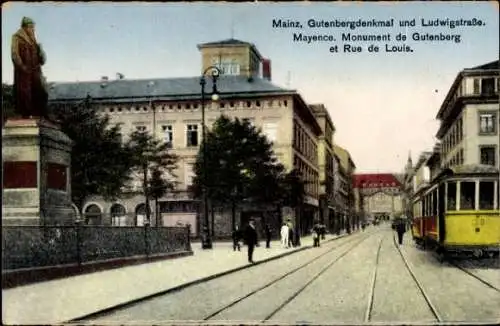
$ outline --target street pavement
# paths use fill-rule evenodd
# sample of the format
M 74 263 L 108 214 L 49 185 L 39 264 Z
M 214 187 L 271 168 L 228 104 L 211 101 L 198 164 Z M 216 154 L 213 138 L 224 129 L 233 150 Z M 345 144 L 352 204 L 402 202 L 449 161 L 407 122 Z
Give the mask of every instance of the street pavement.
M 371 323 L 380 325 L 437 324 L 441 323 L 454 324 L 498 324 L 500 320 L 500 289 L 495 290 L 450 264 L 440 262 L 430 253 L 416 248 L 411 239 L 411 235 L 407 233 L 402 247 L 394 242 L 394 233 L 386 223 L 324 244 L 319 248 L 314 248 L 201 283 L 170 293 L 97 315 L 79 322 L 93 324 L 166 324 L 199 323 L 204 320 L 208 323 L 242 324 L 246 323 L 289 324 L 320 324 Z M 480 268 L 471 262 L 464 262 L 472 272 L 487 279 L 496 279 L 500 277 L 497 261 L 483 261 Z
M 246 246 L 242 246 L 242 252 L 234 252 L 230 242 L 216 242 L 212 250 L 201 250 L 201 244 L 194 242 L 192 246 L 194 254 L 191 256 L 114 269 L 21 286 L 9 289 L 2 290 L 2 318 L 3 324 L 52 324 L 61 323 L 136 300 L 171 290 L 184 285 L 200 281 L 222 273 L 226 273 L 236 269 L 248 267 Z M 280 247 L 279 241 L 272 241 L 270 250 L 265 248 L 265 243 L 261 241 L 254 254 L 254 260 L 257 264 L 249 269 L 258 267 L 260 262 L 292 253 L 285 260 L 291 263 L 296 260 L 295 256 L 312 245 L 312 237 L 303 237 L 301 247 L 286 249 Z M 334 240 L 337 236 L 327 235 L 327 240 Z

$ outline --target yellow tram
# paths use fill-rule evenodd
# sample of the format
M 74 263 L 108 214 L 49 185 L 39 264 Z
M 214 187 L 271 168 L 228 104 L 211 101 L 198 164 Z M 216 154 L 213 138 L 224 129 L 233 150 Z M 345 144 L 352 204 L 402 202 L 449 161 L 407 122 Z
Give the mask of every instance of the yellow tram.
M 433 248 L 440 254 L 446 255 L 464 254 L 472 254 L 477 257 L 485 255 L 498 256 L 500 249 L 500 204 L 499 174 L 498 169 L 492 166 L 478 165 L 472 166 L 464 165 L 446 169 L 434 178 L 429 185 L 422 189 L 414 196 L 413 203 L 414 218 L 412 225 L 412 232 L 414 240 L 426 248 Z

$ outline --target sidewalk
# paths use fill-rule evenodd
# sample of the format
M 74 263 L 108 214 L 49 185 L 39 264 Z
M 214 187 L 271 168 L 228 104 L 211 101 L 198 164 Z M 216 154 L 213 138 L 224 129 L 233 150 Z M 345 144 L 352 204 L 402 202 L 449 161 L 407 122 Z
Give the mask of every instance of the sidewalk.
M 230 242 L 216 242 L 212 250 L 202 250 L 200 242 L 196 242 L 192 244 L 194 255 L 177 259 L 161 261 L 103 271 L 17 287 L 12 289 L 2 290 L 2 308 L 3 324 L 51 324 L 62 323 L 123 304 L 194 283 L 252 266 L 247 261 L 247 247 L 243 246 L 241 252 L 234 252 Z M 254 253 L 254 259 L 257 264 L 312 247 L 312 237 L 301 237 L 301 247 L 286 249 L 280 247 L 279 241 L 272 241 L 270 250 L 265 248 L 265 243 L 261 241 Z M 337 235 L 327 235 L 323 242 L 335 239 Z

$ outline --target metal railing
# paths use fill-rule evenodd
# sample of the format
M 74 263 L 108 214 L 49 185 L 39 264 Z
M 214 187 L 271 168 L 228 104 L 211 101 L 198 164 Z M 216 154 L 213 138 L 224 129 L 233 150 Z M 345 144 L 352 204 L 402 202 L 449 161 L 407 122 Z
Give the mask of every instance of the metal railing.
M 148 256 L 157 254 L 191 250 L 190 235 L 189 227 L 164 227 L 156 228 L 148 226 L 140 227 L 91 226 L 78 225 L 74 226 L 2 226 L 2 270 L 52 266 L 67 264 L 81 264 L 86 262 L 99 261 L 116 258 L 124 258 L 134 256 Z

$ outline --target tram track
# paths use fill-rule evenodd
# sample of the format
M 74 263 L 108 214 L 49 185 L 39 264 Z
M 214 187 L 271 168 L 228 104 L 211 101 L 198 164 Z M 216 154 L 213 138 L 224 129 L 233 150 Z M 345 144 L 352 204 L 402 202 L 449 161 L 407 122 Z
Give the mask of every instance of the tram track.
M 472 277 L 479 281 L 488 287 L 500 293 L 500 289 L 483 278 L 472 272 L 465 267 L 461 266 L 456 260 L 448 260 L 448 263 L 458 269 Z
M 354 249 L 362 243 L 378 232 L 365 235 L 361 240 L 355 239 L 351 239 L 331 249 L 309 261 L 278 277 L 255 290 L 235 300 L 230 303 L 206 316 L 203 320 L 208 321 L 225 311 L 238 304 L 260 293 L 264 290 L 274 285 L 288 277 L 307 267 L 311 266 L 312 263 L 325 256 L 354 242 L 356 243 L 351 246 L 337 257 L 323 267 L 312 277 L 289 296 L 276 308 L 262 319 L 263 323 L 269 320 L 285 307 L 332 266 Z
M 401 249 L 396 241 L 396 237 L 394 235 L 393 237 L 393 241 L 394 245 L 399 253 L 407 269 L 422 295 L 434 317 L 438 323 L 443 323 L 443 319 L 434 305 L 427 294 L 423 286 L 416 276 Z
M 377 274 L 378 270 L 380 254 L 381 249 L 384 238 L 382 238 L 379 243 L 378 250 L 377 248 L 376 260 L 372 278 L 369 296 L 368 297 L 368 301 L 367 308 L 365 314 L 365 322 L 368 322 L 367 323 L 371 321 L 371 315 L 372 313 L 375 294 L 375 290 Z

